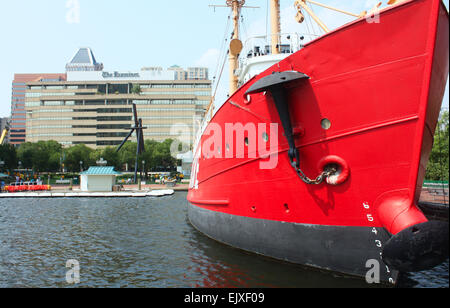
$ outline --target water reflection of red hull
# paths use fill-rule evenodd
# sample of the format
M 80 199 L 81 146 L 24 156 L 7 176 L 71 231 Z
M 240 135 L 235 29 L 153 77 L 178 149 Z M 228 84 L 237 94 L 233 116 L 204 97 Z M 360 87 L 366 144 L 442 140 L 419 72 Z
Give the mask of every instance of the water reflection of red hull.
M 417 206 L 448 76 L 448 12 L 440 0 L 412 0 L 382 11 L 379 23 L 369 23 L 361 19 L 340 28 L 308 44 L 302 49 L 244 84 L 215 114 L 208 127 L 219 126 L 225 132 L 225 123 L 250 123 L 256 127 L 262 122 L 268 127 L 270 123 L 282 124 L 270 91 L 252 94 L 249 101 L 246 92 L 260 80 L 277 72 L 297 71 L 307 75 L 310 79 L 293 82 L 284 88 L 289 107 L 289 115 L 294 129 L 295 147 L 300 151 L 301 167 L 308 176 L 317 175 L 324 164 L 332 162 L 347 170 L 346 178 L 338 179 L 338 185 L 305 185 L 291 166 L 288 154 L 289 146 L 282 128 L 278 130 L 278 146 L 268 150 L 279 157 L 276 168 L 264 170 L 259 167 L 264 157 L 251 158 L 248 143 L 267 143 L 267 135 L 261 136 L 259 131 L 255 141 L 246 133 L 245 158 L 224 158 L 228 148 L 237 149 L 241 140 L 233 140 L 231 146 L 224 139 L 218 148 L 204 147 L 214 131 L 206 129 L 195 154 L 191 187 L 188 196 L 190 221 L 198 230 L 219 241 L 249 251 L 287 261 L 364 277 L 368 272 L 368 260 L 375 260 L 381 264 L 381 280 L 395 283 L 399 271 L 414 271 L 438 262 L 448 254 L 448 226 L 430 223 Z M 437 249 L 436 254 L 424 255 L 428 243 Z M 332 123 L 328 130 L 320 125 L 325 118 Z M 447 241 L 446 248 L 441 248 L 442 241 Z M 422 235 L 421 242 L 415 240 Z

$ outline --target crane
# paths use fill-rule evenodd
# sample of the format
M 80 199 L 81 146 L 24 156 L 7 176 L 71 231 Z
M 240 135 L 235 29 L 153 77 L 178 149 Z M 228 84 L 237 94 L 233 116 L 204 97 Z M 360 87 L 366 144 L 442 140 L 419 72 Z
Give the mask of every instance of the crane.
M 6 126 L 2 133 L 0 139 L 0 145 L 4 145 L 3 144 L 6 139 L 7 134 L 9 129 Z

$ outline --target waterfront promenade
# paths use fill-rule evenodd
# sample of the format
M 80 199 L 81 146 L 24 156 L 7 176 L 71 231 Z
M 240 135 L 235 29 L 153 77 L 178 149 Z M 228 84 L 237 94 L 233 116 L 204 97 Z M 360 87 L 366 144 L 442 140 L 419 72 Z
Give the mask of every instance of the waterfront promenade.
M 123 185 L 123 189 L 121 191 L 107 192 L 85 192 L 81 191 L 80 186 L 56 186 L 52 187 L 51 191 L 31 192 L 4 193 L 0 194 L 0 199 L 7 198 L 68 198 L 66 197 L 75 198 L 90 197 L 97 198 L 102 197 L 106 198 L 113 197 L 160 197 L 174 194 L 176 192 L 187 192 L 189 184 L 178 184 L 172 188 L 167 185 L 159 184 L 150 184 L 148 185 L 141 185 L 140 190 L 138 185 Z

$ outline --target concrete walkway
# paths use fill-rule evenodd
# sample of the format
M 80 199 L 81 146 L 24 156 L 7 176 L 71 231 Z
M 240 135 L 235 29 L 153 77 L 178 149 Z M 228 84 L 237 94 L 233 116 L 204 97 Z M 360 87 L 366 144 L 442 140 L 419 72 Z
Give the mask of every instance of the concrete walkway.
M 141 185 L 141 191 L 163 190 L 170 189 L 176 191 L 188 191 L 189 185 L 190 184 L 177 184 L 176 186 L 172 187 L 162 184 L 147 184 L 145 185 Z M 123 185 L 123 191 L 139 191 L 137 183 L 136 185 Z M 67 186 L 52 186 L 52 191 L 70 191 L 70 186 L 66 185 Z M 80 190 L 80 186 L 75 186 L 75 184 L 72 188 L 72 190 L 77 191 L 75 190 Z
M 75 189 L 71 191 L 66 191 L 62 190 L 58 191 L 38 192 L 28 192 L 8 193 L 4 193 L 0 194 L 0 199 L 7 198 L 120 198 L 141 197 L 139 198 L 148 197 L 160 197 L 164 196 L 173 195 L 176 191 L 169 189 L 162 190 L 142 191 L 136 191 L 128 190 L 130 191 L 112 192 L 83 192 Z

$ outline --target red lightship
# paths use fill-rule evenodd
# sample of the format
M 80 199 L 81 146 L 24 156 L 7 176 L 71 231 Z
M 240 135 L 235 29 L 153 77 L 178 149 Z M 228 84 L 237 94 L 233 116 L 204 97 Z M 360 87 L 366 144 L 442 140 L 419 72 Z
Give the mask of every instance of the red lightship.
M 379 263 L 381 281 L 396 284 L 399 272 L 423 270 L 437 265 L 448 257 L 448 223 L 428 220 L 417 206 L 448 76 L 448 12 L 441 0 L 391 0 L 388 8 L 359 15 L 357 20 L 331 31 L 314 15 L 326 33 L 303 45 L 290 38 L 290 44 L 283 44 L 280 29 L 273 31 L 271 46 L 262 46 L 242 55 L 240 42 L 236 36 L 230 47 L 231 95 L 214 116 L 206 121 L 195 149 L 188 208 L 189 220 L 198 230 L 216 240 L 244 250 L 290 262 L 362 277 L 367 275 L 372 260 Z M 308 0 L 298 0 L 299 22 L 304 18 L 302 12 L 309 12 Z M 228 3 L 237 15 L 244 2 L 233 0 Z M 273 13 L 276 21 L 280 1 L 272 0 Z M 246 57 L 239 68 L 236 63 L 238 55 Z M 368 19 L 369 15 L 378 18 L 378 23 Z

